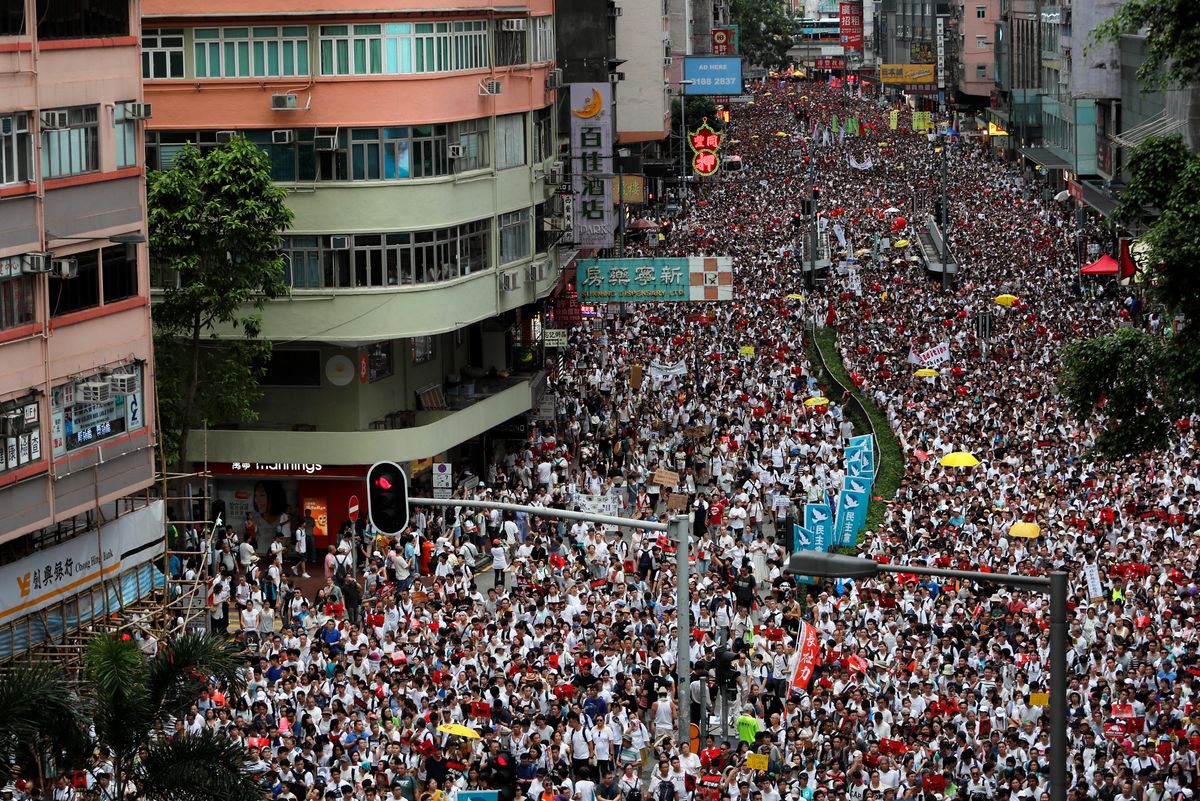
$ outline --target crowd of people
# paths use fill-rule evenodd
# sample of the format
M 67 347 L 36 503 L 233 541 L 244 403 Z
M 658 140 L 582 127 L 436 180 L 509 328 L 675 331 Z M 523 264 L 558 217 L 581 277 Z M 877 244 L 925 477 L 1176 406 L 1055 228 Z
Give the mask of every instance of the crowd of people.
M 1190 429 L 1170 450 L 1114 465 L 1088 455 L 1095 429 L 1070 418 L 1053 388 L 1057 349 L 1065 342 L 1135 323 L 1119 287 L 1083 288 L 1078 274 L 1080 245 L 1100 241 L 1094 226 L 1079 230 L 1072 209 L 1047 197 L 1039 178 L 998 157 L 981 136 L 914 133 L 906 110 L 891 129 L 892 104 L 841 86 L 769 80 L 731 114 L 724 145 L 743 157 L 744 172 L 698 186 L 662 237 L 627 243 L 627 255 L 733 255 L 737 299 L 723 304 L 637 304 L 573 331 L 563 370 L 553 376 L 557 416 L 496 459 L 466 497 L 557 508 L 611 508 L 622 516 L 661 520 L 673 512 L 691 517 L 690 607 L 685 631 L 677 623 L 674 543 L 646 532 L 480 509 L 415 510 L 409 531 L 396 538 L 343 537 L 325 557 L 325 583 L 316 594 L 301 592 L 289 562 L 295 543 L 259 544 L 265 558 L 214 553 L 213 622 L 253 651 L 248 688 L 240 697 L 207 696 L 180 725 L 235 732 L 277 799 L 442 801 L 470 790 L 497 790 L 504 801 L 891 801 L 944 798 L 1046 800 L 1049 778 L 1047 609 L 1044 597 L 1020 591 L 907 577 L 802 585 L 783 571 L 803 504 L 837 497 L 846 473 L 843 443 L 855 432 L 843 398 L 808 359 L 809 325 L 836 327 L 838 351 L 858 390 L 884 412 L 902 446 L 904 477 L 879 526 L 861 535 L 859 554 L 893 562 L 1024 573 L 1067 570 L 1072 578 L 1068 698 L 1070 730 L 1069 795 L 1077 801 L 1162 801 L 1190 797 L 1200 787 L 1195 532 L 1200 478 Z M 948 290 L 895 240 L 907 238 L 940 193 L 946 168 L 951 251 L 960 268 Z M 834 265 L 821 289 L 806 288 L 793 213 L 815 185 L 832 244 Z M 811 681 L 792 687 L 800 622 L 817 629 L 822 649 Z M 691 643 L 687 710 L 677 706 L 676 656 L 679 637 Z M 914 355 L 946 342 L 950 355 L 930 377 L 915 377 Z M 719 652 L 736 653 L 737 686 L 722 694 L 714 683 Z M 981 461 L 975 468 L 943 467 L 942 455 L 967 450 Z M 834 118 L 859 120 L 858 135 L 823 137 Z M 1019 520 L 1038 524 L 1040 537 L 1012 538 L 1007 532 Z M 659 467 L 680 474 L 675 488 L 652 481 Z M 990 338 L 980 337 L 979 313 L 991 315 Z

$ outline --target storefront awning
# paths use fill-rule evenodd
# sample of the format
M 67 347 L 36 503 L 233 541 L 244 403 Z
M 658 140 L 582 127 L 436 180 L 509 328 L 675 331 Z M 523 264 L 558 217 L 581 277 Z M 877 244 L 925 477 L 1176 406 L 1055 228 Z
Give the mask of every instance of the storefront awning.
M 1051 150 L 1044 147 L 1028 146 L 1019 148 L 1019 152 L 1025 157 L 1033 161 L 1037 164 L 1048 170 L 1062 170 L 1067 169 L 1071 166 L 1067 162 Z

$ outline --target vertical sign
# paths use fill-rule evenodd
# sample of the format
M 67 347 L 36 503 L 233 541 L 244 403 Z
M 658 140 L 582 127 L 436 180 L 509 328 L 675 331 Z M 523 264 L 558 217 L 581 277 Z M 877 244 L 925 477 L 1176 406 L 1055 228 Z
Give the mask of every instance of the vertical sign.
M 845 51 L 862 51 L 864 47 L 863 22 L 863 9 L 861 0 L 843 0 L 839 4 L 840 28 L 840 43 Z
M 937 85 L 939 89 L 944 89 L 946 84 L 946 73 L 945 69 L 946 65 L 945 52 L 945 16 L 938 16 L 936 20 L 936 53 Z
M 570 87 L 572 174 L 574 202 L 574 233 L 581 248 L 608 248 L 614 245 L 614 210 L 611 196 L 612 154 L 612 84 L 606 83 L 573 83 Z
M 725 27 L 714 27 L 711 32 L 711 50 L 713 56 L 733 56 L 738 54 L 737 26 L 729 26 Z

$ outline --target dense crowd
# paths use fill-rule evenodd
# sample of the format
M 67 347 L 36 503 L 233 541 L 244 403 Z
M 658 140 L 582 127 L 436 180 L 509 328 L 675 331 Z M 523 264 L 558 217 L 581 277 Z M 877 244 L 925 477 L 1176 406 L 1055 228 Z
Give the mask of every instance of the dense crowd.
M 1094 431 L 1069 419 L 1052 386 L 1061 343 L 1137 322 L 1124 289 L 1080 285 L 1077 252 L 1100 237 L 1093 224 L 1079 231 L 1071 209 L 1048 198 L 1038 178 L 998 158 L 979 136 L 929 138 L 910 129 L 908 113 L 890 130 L 889 104 L 838 87 L 770 81 L 733 112 L 725 144 L 744 158 L 745 172 L 700 186 L 660 237 L 629 243 L 627 252 L 662 255 L 727 254 L 735 257 L 736 301 L 720 304 L 640 304 L 573 332 L 563 371 L 552 376 L 558 417 L 497 457 L 467 496 L 566 509 L 605 498 L 623 516 L 663 520 L 670 501 L 693 521 L 689 627 L 677 626 L 673 542 L 640 532 L 484 510 L 417 511 L 409 531 L 392 541 L 347 534 L 324 558 L 324 586 L 314 595 L 297 590 L 293 537 L 235 547 L 214 551 L 213 620 L 255 652 L 247 692 L 228 698 L 218 686 L 177 726 L 226 728 L 244 739 L 256 770 L 278 799 L 453 799 L 466 790 L 497 789 L 504 801 L 797 801 L 888 801 L 941 798 L 1044 800 L 1048 793 L 1047 624 L 1044 597 L 1006 589 L 896 577 L 802 587 L 782 571 L 802 504 L 837 496 L 846 472 L 842 446 L 853 430 L 841 396 L 812 368 L 805 349 L 809 324 L 836 326 L 839 352 L 857 387 L 887 415 L 903 447 L 905 477 L 879 528 L 863 535 L 861 554 L 896 562 L 1027 573 L 1066 569 L 1072 579 L 1068 699 L 1071 748 L 1068 770 L 1072 799 L 1159 801 L 1195 792 L 1200 741 L 1195 575 L 1198 472 L 1190 429 L 1172 449 L 1120 464 L 1097 462 L 1087 454 Z M 948 172 L 951 249 L 960 266 L 958 285 L 946 291 L 894 240 L 908 236 L 941 191 L 943 166 Z M 847 239 L 823 290 L 806 290 L 791 215 L 816 185 L 822 213 Z M 676 651 L 681 635 L 692 644 L 688 719 L 703 726 L 694 744 L 677 744 Z M 800 620 L 817 627 L 822 645 L 817 672 L 802 692 L 789 692 Z M 713 680 L 718 651 L 736 651 L 740 676 L 721 713 Z M 945 342 L 951 355 L 934 377 L 918 378 L 910 355 Z M 835 117 L 859 119 L 861 136 L 812 137 Z M 941 455 L 969 450 L 982 464 L 970 469 L 942 467 Z M 1017 520 L 1041 526 L 1034 540 L 1007 536 Z M 674 491 L 650 480 L 658 467 L 680 473 Z M 991 340 L 978 337 L 979 312 L 991 313 Z M 684 371 L 638 371 L 655 363 L 687 365 Z M 470 728 L 479 738 L 446 732 L 451 723 Z M 766 768 L 747 765 L 749 753 L 764 755 Z M 992 300 L 1003 293 L 1019 299 L 1007 308 Z M 1101 591 L 1084 579 L 1094 565 Z

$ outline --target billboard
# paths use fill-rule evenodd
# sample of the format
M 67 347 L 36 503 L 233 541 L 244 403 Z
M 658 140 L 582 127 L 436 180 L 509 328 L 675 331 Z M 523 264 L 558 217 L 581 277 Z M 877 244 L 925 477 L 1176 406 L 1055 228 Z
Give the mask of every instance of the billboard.
M 890 64 L 885 64 L 880 66 L 880 82 L 887 84 L 931 84 L 934 80 L 934 65 Z
M 694 256 L 690 257 L 657 258 L 582 259 L 577 261 L 577 286 L 580 300 L 584 303 L 619 302 L 725 301 L 733 299 L 732 256 Z
M 843 0 L 839 4 L 840 30 L 840 42 L 845 51 L 862 51 L 864 47 L 863 22 L 863 9 L 861 0 Z
M 933 44 L 930 40 L 913 41 L 910 46 L 910 62 L 913 64 L 933 64 L 935 61 L 935 53 Z
M 570 121 L 572 168 L 573 219 L 575 240 L 584 248 L 605 248 L 614 246 L 615 217 L 611 192 L 613 129 L 611 83 L 574 83 L 570 85 Z
M 741 57 L 685 57 L 684 62 L 684 72 L 683 79 L 693 83 L 684 85 L 685 95 L 740 95 L 743 89 L 742 62 Z

